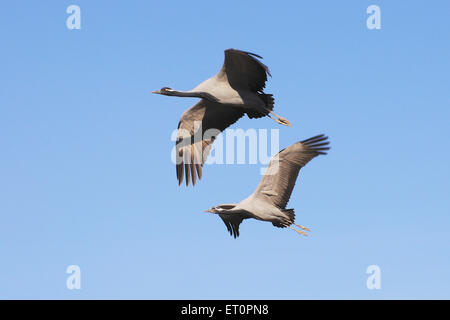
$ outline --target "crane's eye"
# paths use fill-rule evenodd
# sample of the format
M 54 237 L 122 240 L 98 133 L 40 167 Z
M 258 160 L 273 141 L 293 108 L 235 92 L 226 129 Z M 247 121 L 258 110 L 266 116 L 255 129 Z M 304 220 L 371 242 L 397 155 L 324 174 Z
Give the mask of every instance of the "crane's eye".
M 168 87 L 164 87 L 159 91 L 168 91 L 172 89 Z

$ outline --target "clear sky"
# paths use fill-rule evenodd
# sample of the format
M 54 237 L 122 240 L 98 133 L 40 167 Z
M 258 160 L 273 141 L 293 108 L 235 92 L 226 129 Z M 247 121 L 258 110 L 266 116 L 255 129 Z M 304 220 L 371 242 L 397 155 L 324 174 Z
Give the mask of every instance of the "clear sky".
M 323 299 L 450 298 L 450 167 L 450 58 L 449 1 L 127 1 L 73 1 L 11 1 L 0 4 L 0 215 L 0 298 L 106 299 L 111 298 L 162 299 Z M 202 211 L 220 203 L 237 202 L 251 194 L 259 182 L 261 164 L 206 165 L 203 178 L 195 188 L 178 187 L 170 154 L 173 147 L 171 136 L 182 113 L 196 100 L 152 95 L 150 91 L 166 86 L 186 91 L 217 72 L 223 63 L 223 50 L 232 47 L 259 53 L 273 72 L 266 89 L 276 97 L 275 111 L 293 122 L 293 128 L 284 127 L 267 118 L 256 120 L 242 119 L 230 128 L 279 129 L 280 148 L 322 132 L 329 135 L 332 147 L 328 155 L 313 160 L 301 173 L 288 207 L 296 210 L 297 222 L 312 228 L 310 238 L 254 220 L 243 221 L 240 239 L 230 237 L 220 218 Z M 66 8 L 73 3 L 81 7 L 81 30 L 68 30 Z M 381 8 L 381 30 L 368 30 L 366 8 L 374 3 Z M 81 289 L 68 290 L 66 283 L 68 265 L 78 265 L 81 270 Z M 366 268 L 376 264 L 381 270 L 381 290 L 368 290 Z

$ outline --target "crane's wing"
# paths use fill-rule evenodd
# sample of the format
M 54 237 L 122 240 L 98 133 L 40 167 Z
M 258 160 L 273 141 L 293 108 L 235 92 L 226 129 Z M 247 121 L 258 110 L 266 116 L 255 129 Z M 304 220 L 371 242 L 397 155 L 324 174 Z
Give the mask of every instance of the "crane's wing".
M 329 150 L 327 137 L 323 135 L 319 135 L 303 141 L 298 142 L 284 149 L 272 157 L 266 172 L 257 188 L 252 196 L 270 203 L 282 209 L 285 209 L 294 188 L 300 169 L 307 164 L 310 160 L 319 155 L 324 154 Z
M 185 175 L 186 184 L 188 186 L 191 178 L 194 186 L 197 178 L 201 179 L 202 175 L 202 167 L 208 156 L 216 136 L 244 115 L 244 111 L 239 108 L 210 101 L 202 98 L 198 103 L 184 112 L 179 121 L 176 144 L 176 173 L 180 186 Z
M 258 60 L 256 57 L 263 59 L 259 55 L 235 49 L 227 49 L 225 52 L 225 60 L 223 65 L 217 76 L 220 78 L 226 75 L 229 83 L 235 90 L 249 90 L 255 92 L 262 92 L 265 86 L 265 82 L 267 81 L 267 75 L 271 76 L 268 67 Z
M 239 237 L 239 227 L 242 222 L 244 218 L 241 216 L 237 214 L 219 214 L 220 218 L 222 219 L 228 230 L 231 236 L 235 236 L 233 237 L 235 238 Z

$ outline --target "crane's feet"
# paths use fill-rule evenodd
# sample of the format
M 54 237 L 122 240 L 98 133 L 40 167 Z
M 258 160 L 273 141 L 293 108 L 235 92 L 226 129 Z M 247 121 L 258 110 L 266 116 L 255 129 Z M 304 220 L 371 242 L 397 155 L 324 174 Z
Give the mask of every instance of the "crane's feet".
M 279 116 L 277 119 L 275 119 L 276 122 L 283 125 L 291 127 L 292 125 L 287 119 Z
M 303 230 L 311 232 L 312 231 L 308 228 L 304 226 L 295 224 L 296 223 L 293 223 L 294 225 L 302 229 Z
M 294 228 L 291 226 L 288 227 L 293 230 L 299 234 L 305 236 L 309 236 L 309 234 L 305 232 L 306 231 L 310 231 L 308 228 L 294 224 L 300 228 L 303 229 L 301 230 L 297 230 L 299 229 Z M 306 230 L 304 231 L 301 231 L 304 230 Z
M 270 112 L 274 117 L 267 115 L 273 120 L 280 124 L 291 127 L 292 125 L 287 119 L 274 113 L 275 112 L 270 111 Z

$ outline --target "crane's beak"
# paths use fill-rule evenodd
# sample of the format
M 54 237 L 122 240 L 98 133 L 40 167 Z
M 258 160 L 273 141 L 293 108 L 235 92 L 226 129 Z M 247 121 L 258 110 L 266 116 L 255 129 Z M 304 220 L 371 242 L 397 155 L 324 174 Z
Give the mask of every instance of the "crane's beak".
M 212 213 L 212 211 L 208 209 L 209 210 L 204 210 L 204 212 L 207 212 Z
M 159 90 L 155 90 L 157 91 L 152 91 L 153 94 L 161 94 L 161 91 Z

